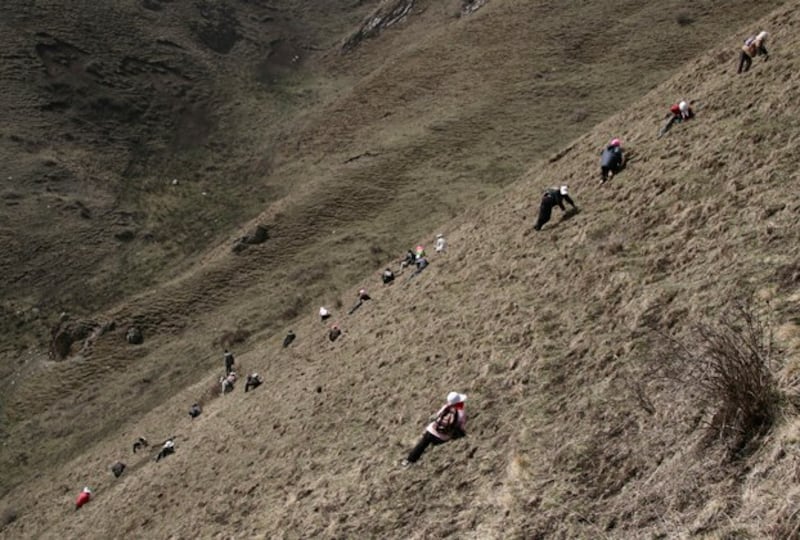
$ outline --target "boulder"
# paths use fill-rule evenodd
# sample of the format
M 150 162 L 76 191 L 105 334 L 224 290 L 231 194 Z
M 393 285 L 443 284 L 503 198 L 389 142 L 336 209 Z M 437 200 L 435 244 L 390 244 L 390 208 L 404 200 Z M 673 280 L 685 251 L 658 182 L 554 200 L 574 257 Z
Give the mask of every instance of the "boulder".
M 144 338 L 141 329 L 135 326 L 131 326 L 128 330 L 125 337 L 126 341 L 130 344 L 137 345 L 143 343 Z

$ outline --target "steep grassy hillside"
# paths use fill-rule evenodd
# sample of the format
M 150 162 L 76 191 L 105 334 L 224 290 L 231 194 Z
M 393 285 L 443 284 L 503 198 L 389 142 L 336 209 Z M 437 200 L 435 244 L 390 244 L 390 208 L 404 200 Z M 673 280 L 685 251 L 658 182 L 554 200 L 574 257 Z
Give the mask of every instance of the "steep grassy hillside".
M 668 77 L 681 63 L 766 8 L 747 2 L 618 2 L 610 18 L 606 2 L 592 1 L 558 7 L 546 2 L 493 0 L 468 16 L 459 16 L 462 2 L 416 1 L 403 19 L 343 54 L 342 46 L 372 12 L 393 2 L 315 3 L 288 1 L 265 4 L 251 2 L 111 4 L 65 15 L 57 3 L 7 3 L 10 49 L 8 107 L 14 120 L 4 127 L 5 153 L 16 166 L 2 229 L 5 244 L 3 311 L 4 356 L 2 486 L 9 486 L 49 463 L 60 462 L 204 376 L 230 335 L 258 343 L 317 303 L 336 304 L 344 291 L 437 225 L 497 193 L 526 168 Z M 269 240 L 234 255 L 233 242 L 259 223 L 267 227 Z M 70 336 L 66 362 L 54 362 L 43 344 L 53 330 Z M 55 186 L 42 171 L 49 154 L 73 181 Z M 145 345 L 129 348 L 123 338 L 131 325 L 144 331 Z M 70 208 L 54 216 L 54 203 Z M 256 346 L 236 343 L 241 352 Z
M 143 416 L 125 419 L 60 469 L 42 472 L 1 501 L 19 516 L 1 532 L 4 536 L 300 537 L 634 538 L 669 537 L 752 538 L 797 536 L 800 494 L 794 485 L 800 425 L 790 404 L 796 393 L 800 341 L 797 164 L 800 135 L 795 100 L 800 84 L 797 60 L 791 52 L 800 46 L 798 2 L 790 2 L 758 23 L 772 32 L 771 57 L 741 77 L 734 74 L 738 34 L 707 52 L 650 93 L 544 160 L 534 161 L 518 181 L 471 212 L 439 224 L 451 246 L 418 278 L 382 288 L 364 272 L 375 299 L 350 317 L 335 309 L 346 334 L 333 345 L 325 339 L 325 328 L 310 315 L 296 321 L 297 344 L 282 351 L 279 334 L 254 338 L 250 349 L 240 357 L 244 370 L 263 372 L 268 382 L 250 395 L 241 391 L 207 403 L 204 415 L 190 422 L 184 411 L 204 391 L 213 376 L 191 387 L 170 386 L 172 397 Z M 732 299 L 753 294 L 763 315 L 771 320 L 778 343 L 774 373 L 783 398 L 777 422 L 743 454 L 731 457 L 722 441 L 707 443 L 704 425 L 714 409 L 699 409 L 687 388 L 651 375 L 672 359 L 664 357 L 650 328 L 685 337 L 693 320 L 717 319 Z M 469 438 L 430 450 L 419 465 L 404 471 L 397 466 L 448 389 L 469 393 Z M 542 188 L 568 182 L 582 212 L 535 233 L 530 230 Z M 633 158 L 627 169 L 606 186 L 598 186 L 598 151 L 611 136 L 621 136 Z M 699 100 L 698 117 L 658 140 L 654 137 L 664 109 L 681 95 Z M 142 433 L 154 441 L 176 434 L 177 453 L 160 463 L 129 455 L 129 443 Z M 194 345 L 164 338 L 162 372 L 173 369 Z M 96 488 L 96 500 L 76 514 L 71 499 L 85 483 Z M 225 301 L 209 299 L 210 319 L 222 327 Z M 132 468 L 115 481 L 106 468 L 117 459 L 126 459 Z M 91 388 L 99 397 L 117 387 Z M 100 340 L 94 352 L 111 355 Z M 312 298 L 329 305 L 331 296 Z

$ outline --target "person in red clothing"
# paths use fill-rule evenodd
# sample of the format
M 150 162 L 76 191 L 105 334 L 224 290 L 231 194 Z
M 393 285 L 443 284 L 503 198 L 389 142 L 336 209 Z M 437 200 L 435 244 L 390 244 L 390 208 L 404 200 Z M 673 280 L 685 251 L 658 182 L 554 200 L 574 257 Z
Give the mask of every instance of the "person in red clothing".
M 76 510 L 80 509 L 84 505 L 90 501 L 92 493 L 88 487 L 84 487 L 80 494 L 78 496 L 76 500 Z
M 439 445 L 451 440 L 466 436 L 465 430 L 466 416 L 465 407 L 466 395 L 455 392 L 450 392 L 447 397 L 447 402 L 437 413 L 433 421 L 427 426 L 426 430 L 417 445 L 412 449 L 407 458 L 402 461 L 402 466 L 407 467 L 418 461 L 421 456 L 429 445 Z
M 661 129 L 659 133 L 659 138 L 665 134 L 670 129 L 674 123 L 678 123 L 690 120 L 690 119 L 694 118 L 694 113 L 689 102 L 683 100 L 678 103 L 674 104 L 670 107 L 670 112 L 664 117 L 669 119 L 665 125 Z

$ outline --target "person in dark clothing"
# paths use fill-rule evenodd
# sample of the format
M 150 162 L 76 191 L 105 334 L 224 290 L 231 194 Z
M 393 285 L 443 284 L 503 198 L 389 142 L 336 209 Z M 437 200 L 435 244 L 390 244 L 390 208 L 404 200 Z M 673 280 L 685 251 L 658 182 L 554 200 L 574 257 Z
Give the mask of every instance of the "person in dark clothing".
M 117 461 L 117 462 L 113 464 L 110 468 L 112 473 L 117 478 L 119 478 L 124 471 L 126 467 L 126 466 L 123 462 Z
M 292 330 L 289 330 L 283 341 L 283 348 L 286 348 L 295 340 L 296 336 Z
M 383 271 L 382 276 L 382 280 L 385 285 L 386 285 L 393 282 L 395 278 L 394 274 L 390 268 L 387 268 Z
M 224 355 L 225 371 L 227 376 L 232 371 L 235 363 L 234 354 L 229 351 L 225 348 Z
M 245 389 L 245 393 L 249 391 L 251 388 L 255 389 L 263 383 L 262 377 L 258 373 L 254 373 L 247 376 L 246 380 Z
M 334 325 L 330 328 L 328 336 L 330 341 L 332 342 L 336 341 L 341 334 L 342 333 L 338 325 Z
M 620 140 L 615 138 L 611 140 L 609 144 L 601 153 L 601 184 L 610 179 L 624 167 L 624 158 Z
M 567 185 L 563 185 L 559 188 L 551 188 L 545 191 L 541 201 L 538 219 L 534 227 L 538 232 L 550 219 L 553 207 L 557 205 L 565 212 L 564 200 L 577 210 L 577 207 L 569 195 Z
M 766 61 L 769 57 L 765 45 L 768 34 L 766 31 L 761 31 L 758 35 L 750 37 L 746 39 L 741 51 L 739 64 L 737 73 L 747 72 L 750 68 L 752 63 L 752 58 L 756 56 L 764 56 Z
M 202 410 L 198 403 L 194 403 L 190 408 L 188 413 L 191 418 L 193 419 L 199 416 L 202 412 Z
M 133 453 L 136 453 L 138 450 L 143 449 L 149 446 L 149 445 L 148 441 L 144 438 L 143 437 L 139 437 L 133 444 Z
M 367 293 L 365 289 L 360 289 L 358 295 L 358 300 L 356 304 L 351 308 L 348 314 L 351 315 L 358 309 L 362 306 L 365 301 L 371 300 L 371 297 Z
M 425 256 L 421 256 L 417 258 L 415 263 L 416 267 L 415 271 L 409 276 L 408 281 L 409 281 L 421 273 L 429 264 L 428 260 Z
M 402 461 L 402 466 L 406 467 L 417 462 L 428 446 L 442 444 L 450 440 L 461 438 L 465 436 L 466 413 L 464 407 L 467 396 L 456 392 L 450 392 L 447 397 L 447 402 L 437 413 L 426 429 L 416 446 L 412 449 L 407 458 Z
M 416 256 L 413 250 L 408 250 L 404 258 L 400 262 L 400 266 L 401 270 L 405 268 L 414 264 Z
M 165 441 L 161 449 L 154 460 L 157 462 L 171 454 L 175 452 L 173 436 Z

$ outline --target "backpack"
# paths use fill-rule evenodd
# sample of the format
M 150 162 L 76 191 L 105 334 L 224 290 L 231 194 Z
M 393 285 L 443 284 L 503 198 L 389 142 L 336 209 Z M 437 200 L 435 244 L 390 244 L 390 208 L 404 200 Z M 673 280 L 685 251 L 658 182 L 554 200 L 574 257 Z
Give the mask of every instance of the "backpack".
M 756 36 L 750 36 L 744 41 L 744 45 L 747 47 L 751 47 L 754 43 L 756 39 Z
M 452 438 L 459 438 L 465 435 L 464 431 L 458 426 L 459 412 L 455 407 L 447 407 L 439 416 L 436 421 L 436 430 L 445 434 Z

